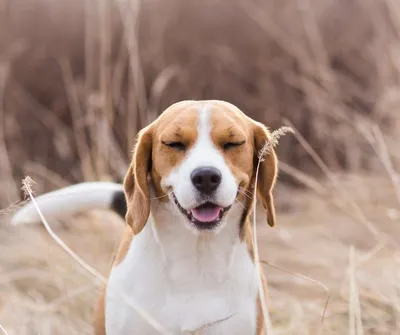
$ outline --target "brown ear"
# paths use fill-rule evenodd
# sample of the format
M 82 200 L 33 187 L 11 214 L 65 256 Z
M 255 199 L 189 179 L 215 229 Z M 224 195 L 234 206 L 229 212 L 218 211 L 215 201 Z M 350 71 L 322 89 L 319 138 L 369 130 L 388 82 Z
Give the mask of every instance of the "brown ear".
M 275 213 L 274 198 L 272 192 L 276 182 L 278 169 L 277 162 L 277 158 L 274 150 L 271 144 L 271 147 L 263 157 L 263 160 L 260 164 L 257 185 L 257 195 L 261 202 L 263 207 L 267 213 L 267 222 L 271 227 L 275 225 L 276 218 Z M 263 148 L 271 139 L 271 135 L 265 126 L 255 121 L 254 130 L 255 152 L 255 170 L 257 167 L 260 152 Z
M 150 203 L 149 194 L 148 177 L 151 167 L 152 141 L 152 133 L 150 127 L 146 127 L 139 133 L 137 143 L 134 150 L 131 164 L 125 177 L 124 184 L 125 193 L 127 201 L 127 208 L 126 221 L 132 228 L 134 234 L 138 234 L 144 227 L 148 219 L 150 212 Z

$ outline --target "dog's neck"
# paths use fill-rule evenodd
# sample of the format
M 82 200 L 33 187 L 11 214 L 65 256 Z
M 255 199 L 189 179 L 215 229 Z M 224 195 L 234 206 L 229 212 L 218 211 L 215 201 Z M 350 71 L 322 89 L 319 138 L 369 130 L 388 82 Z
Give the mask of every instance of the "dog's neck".
M 232 334 L 246 333 L 247 329 L 255 329 L 255 315 L 258 284 L 256 271 L 245 241 L 240 239 L 239 231 L 243 208 L 234 203 L 217 232 L 196 232 L 193 228 L 189 228 L 184 216 L 174 208 L 175 204 L 152 201 L 151 216 L 144 228 L 132 241 L 127 254 L 123 261 L 114 268 L 108 285 L 119 285 L 129 296 L 154 315 L 157 320 L 184 334 L 197 334 L 194 330 L 210 325 L 215 328 L 203 332 L 205 333 Z M 125 320 L 126 326 L 124 333 L 138 332 L 145 333 L 144 329 L 149 330 L 148 325 L 140 318 Z M 116 319 L 125 317 L 126 311 L 120 308 L 120 302 L 108 297 L 108 310 L 117 315 Z
M 219 228 L 218 226 L 215 232 L 198 232 L 195 227 L 190 227 L 189 223 L 185 222 L 186 218 L 174 208 L 175 204 L 171 203 L 153 202 L 151 208 L 151 217 L 143 232 L 147 237 L 147 242 L 160 252 L 164 265 L 178 271 L 190 271 L 193 267 L 193 271 L 201 271 L 204 273 L 212 272 L 216 275 L 225 273 L 230 266 L 235 257 L 235 250 L 238 245 L 242 243 L 240 239 L 239 228 L 243 210 L 238 204 L 234 204 L 223 220 Z M 176 273 L 177 279 L 182 274 Z

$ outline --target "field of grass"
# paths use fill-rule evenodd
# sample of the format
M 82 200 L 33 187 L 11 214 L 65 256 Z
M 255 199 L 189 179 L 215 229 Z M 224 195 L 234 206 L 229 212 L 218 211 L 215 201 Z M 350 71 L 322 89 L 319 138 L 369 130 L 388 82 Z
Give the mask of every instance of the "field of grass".
M 102 0 L 96 1 L 0 0 L 0 181 L 0 324 L 9 335 L 92 334 L 91 319 L 99 284 L 56 244 L 41 225 L 13 227 L 8 222 L 19 200 L 21 179 L 27 174 L 35 180 L 34 188 L 37 194 L 84 180 L 121 180 L 126 171 L 134 138 L 139 129 L 150 122 L 170 104 L 181 99 L 223 99 L 234 103 L 247 114 L 274 129 L 282 125 L 293 126 L 297 134 L 283 137 L 277 150 L 280 161 L 280 177 L 276 191 L 278 226 L 271 228 L 259 221 L 259 248 L 269 286 L 270 310 L 274 334 L 292 335 L 394 335 L 400 332 L 400 5 L 394 0 L 297 0 L 293 1 L 195 0 Z M 91 266 L 106 275 L 124 226 L 122 221 L 112 213 L 92 212 L 50 223 L 58 235 Z
M 392 184 L 387 178 L 358 175 L 334 175 L 341 182 L 338 190 L 336 182 L 319 183 L 319 192 L 287 189 L 283 186 L 277 188 L 278 226 L 272 229 L 259 222 L 259 240 L 261 260 L 268 262 L 264 268 L 268 280 L 272 323 L 275 333 L 299 335 L 306 334 L 397 334 L 400 324 L 400 251 L 400 209 Z M 54 243 L 42 226 L 10 227 L 3 223 L 1 227 L 0 244 L 0 319 L 8 334 L 91 334 L 92 311 L 98 289 L 95 280 Z M 108 271 L 114 250 L 123 230 L 123 222 L 113 214 L 96 212 L 57 223 L 51 222 L 57 234 L 88 263 L 105 275 Z M 324 305 L 328 303 L 323 321 Z

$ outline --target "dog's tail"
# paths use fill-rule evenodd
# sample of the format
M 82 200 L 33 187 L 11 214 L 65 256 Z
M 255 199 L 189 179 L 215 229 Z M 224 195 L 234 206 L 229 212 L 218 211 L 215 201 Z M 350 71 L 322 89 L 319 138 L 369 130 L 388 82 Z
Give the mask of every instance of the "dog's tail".
M 109 209 L 114 211 L 122 217 L 125 217 L 126 211 L 126 202 L 122 184 L 107 182 L 87 182 L 73 185 L 35 197 L 36 202 L 45 217 L 49 219 L 61 219 L 76 213 L 96 209 Z M 15 225 L 21 224 L 40 223 L 40 217 L 31 201 L 19 209 L 11 219 L 11 223 Z

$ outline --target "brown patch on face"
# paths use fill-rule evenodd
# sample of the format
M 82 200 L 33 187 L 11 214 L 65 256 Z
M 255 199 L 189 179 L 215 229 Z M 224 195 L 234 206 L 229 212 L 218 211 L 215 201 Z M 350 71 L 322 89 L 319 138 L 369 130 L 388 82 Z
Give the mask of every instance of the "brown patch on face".
M 227 164 L 241 187 L 247 188 L 252 176 L 253 172 L 254 143 L 250 126 L 244 116 L 239 110 L 231 109 L 226 106 L 217 104 L 213 106 L 209 109 L 211 113 L 210 115 L 211 137 L 216 147 L 223 155 Z
M 124 180 L 124 188 L 127 201 L 127 206 L 126 221 L 132 229 L 134 234 L 138 234 L 144 228 L 150 214 L 150 192 L 149 185 L 152 184 L 155 190 L 157 198 L 161 201 L 168 201 L 167 190 L 163 189 L 161 185 L 162 177 L 167 176 L 171 169 L 179 163 L 185 156 L 197 137 L 197 111 L 202 103 L 198 102 L 185 101 L 171 106 L 154 122 L 140 131 L 138 136 L 138 140 L 134 148 L 132 161 Z M 171 143 L 180 144 L 179 146 L 170 146 Z
M 153 162 L 151 174 L 156 195 L 162 201 L 167 201 L 166 190 L 161 185 L 162 178 L 168 176 L 172 169 L 179 165 L 185 157 L 188 150 L 193 146 L 196 141 L 197 137 L 198 112 L 202 105 L 202 102 L 186 102 L 186 103 L 174 105 L 163 113 L 156 122 L 154 129 L 152 160 Z
M 253 177 L 254 163 L 254 143 L 252 129 L 247 119 L 242 112 L 233 106 L 223 103 L 216 103 L 211 105 L 209 109 L 210 113 L 210 117 L 211 137 L 216 147 L 223 155 L 227 164 L 238 183 L 240 188 L 238 199 L 243 206 L 248 209 L 252 202 L 252 195 L 251 182 Z M 247 211 L 242 219 L 243 223 L 247 215 Z

